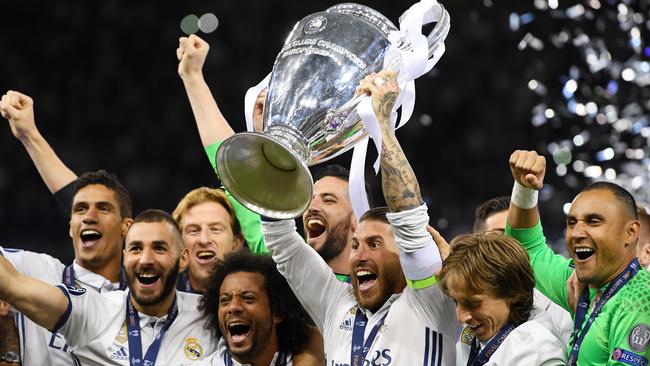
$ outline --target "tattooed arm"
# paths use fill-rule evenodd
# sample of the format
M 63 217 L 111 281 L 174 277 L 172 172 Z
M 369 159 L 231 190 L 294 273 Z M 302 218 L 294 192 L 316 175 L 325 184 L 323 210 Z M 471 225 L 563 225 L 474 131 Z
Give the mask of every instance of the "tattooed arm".
M 418 182 L 412 169 L 399 143 L 396 138 L 390 117 L 393 106 L 399 93 L 399 87 L 397 83 L 395 72 L 384 70 L 377 74 L 373 73 L 362 80 L 357 92 L 371 94 L 373 109 L 380 125 L 382 136 L 381 167 L 382 171 L 382 189 L 390 212 L 398 212 L 413 209 L 423 204 Z

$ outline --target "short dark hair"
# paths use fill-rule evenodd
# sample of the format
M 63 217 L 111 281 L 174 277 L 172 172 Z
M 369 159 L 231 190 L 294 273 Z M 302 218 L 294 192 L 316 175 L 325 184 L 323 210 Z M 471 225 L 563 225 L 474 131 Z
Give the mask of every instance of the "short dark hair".
M 319 168 L 319 169 L 314 172 L 313 176 L 315 182 L 325 177 L 334 177 L 349 182 L 350 171 L 346 168 L 340 165 L 336 164 L 329 164 Z M 370 207 L 374 206 L 373 205 L 373 198 L 371 186 L 369 184 L 367 180 L 365 183 L 365 191 L 368 201 Z
M 439 277 L 439 281 L 442 291 L 449 296 L 450 287 L 456 288 L 460 286 L 470 293 L 475 294 L 488 293 L 498 298 L 505 299 L 512 299 L 509 321 L 519 325 L 529 319 L 533 305 L 533 291 L 535 284 L 533 272 L 528 254 L 522 246 L 516 239 L 496 233 L 462 234 L 451 241 L 451 253 L 445 260 Z
M 485 230 L 486 220 L 491 216 L 495 214 L 509 209 L 510 201 L 510 197 L 504 196 L 499 196 L 486 201 L 477 207 L 474 213 L 473 232 L 477 233 Z
M 73 197 L 83 188 L 90 185 L 102 185 L 113 191 L 115 193 L 117 202 L 119 206 L 120 215 L 124 218 L 132 218 L 132 201 L 129 193 L 119 180 L 115 174 L 103 170 L 99 170 L 94 172 L 87 172 L 78 177 L 75 183 Z
M 387 218 L 388 208 L 384 206 L 380 206 L 382 207 L 377 207 L 369 209 L 359 218 L 359 223 L 360 223 L 366 220 L 373 220 L 382 222 L 390 224 Z
M 610 182 L 603 181 L 599 181 L 591 184 L 582 190 L 581 193 L 589 191 L 602 189 L 610 191 L 622 205 L 624 209 L 628 213 L 630 217 L 636 220 L 638 219 L 637 207 L 636 202 L 634 198 L 629 191 L 622 187 L 614 183 Z
M 272 258 L 267 255 L 256 255 L 244 250 L 240 250 L 228 254 L 215 264 L 210 282 L 210 286 L 203 296 L 199 308 L 209 318 L 205 328 L 212 329 L 217 339 L 222 336 L 219 325 L 218 311 L 219 307 L 220 289 L 223 282 L 229 274 L 238 272 L 259 273 L 264 277 L 264 287 L 268 296 L 272 314 L 281 317 L 282 321 L 277 325 L 277 333 L 280 350 L 296 353 L 302 350 L 307 342 L 308 336 L 309 317 L 297 299 L 283 276 L 279 273 Z
M 183 247 L 182 237 L 180 228 L 177 222 L 173 218 L 170 214 L 162 210 L 156 209 L 146 209 L 138 214 L 135 218 L 131 227 L 135 224 L 140 223 L 167 223 L 171 225 L 173 229 L 174 233 L 177 237 L 178 242 L 179 250 L 182 251 Z

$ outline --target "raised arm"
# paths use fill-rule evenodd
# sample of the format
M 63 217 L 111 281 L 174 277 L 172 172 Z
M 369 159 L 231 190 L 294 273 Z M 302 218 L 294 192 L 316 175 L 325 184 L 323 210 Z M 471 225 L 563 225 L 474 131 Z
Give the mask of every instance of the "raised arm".
M 546 166 L 546 159 L 533 151 L 517 150 L 511 156 L 509 162 L 512 175 L 515 181 L 508 216 L 505 234 L 518 240 L 524 247 L 528 253 L 534 273 L 536 286 L 542 293 L 569 312 L 574 312 L 571 307 L 566 283 L 572 271 L 566 258 L 555 254 L 547 245 L 541 225 L 537 203 L 537 192 L 542 189 Z
M 51 331 L 56 327 L 68 308 L 69 302 L 66 296 L 59 288 L 25 275 L 18 273 L 10 262 L 2 256 L 0 256 L 0 298 L 25 315 L 38 324 Z
M 266 244 L 279 271 L 286 279 L 293 292 L 319 328 L 323 330 L 328 319 L 329 310 L 336 308 L 336 304 L 346 301 L 354 301 L 350 285 L 338 281 L 331 269 L 315 250 L 309 246 L 297 232 L 294 220 L 284 220 L 280 221 L 263 221 L 263 230 Z
M 390 212 L 397 212 L 416 208 L 424 203 L 422 199 L 418 182 L 412 169 L 395 135 L 393 124 L 390 120 L 392 109 L 399 94 L 399 88 L 396 78 L 396 73 L 392 71 L 383 71 L 378 74 L 371 74 L 361 81 L 357 94 L 367 93 L 371 95 L 372 106 L 380 126 L 382 137 L 381 163 L 382 177 L 382 187 L 385 199 Z
M 34 104 L 32 99 L 28 96 L 18 92 L 11 90 L 4 94 L 0 103 L 0 112 L 2 116 L 8 120 L 12 131 L 14 135 L 24 146 L 44 182 L 51 193 L 55 193 L 64 187 L 77 179 L 76 174 L 72 171 L 63 163 L 37 129 L 34 118 Z
M 177 50 L 177 56 L 179 61 L 178 72 L 183 82 L 192 110 L 203 146 L 206 147 L 222 141 L 234 134 L 233 130 L 222 114 L 203 76 L 202 69 L 209 50 L 209 44 L 199 37 L 193 34 L 188 37 L 181 37 L 179 40 L 179 46 Z
M 383 193 L 389 209 L 387 217 L 392 227 L 399 251 L 400 261 L 409 289 L 403 292 L 411 307 L 424 322 L 441 325 L 440 331 L 448 337 L 455 337 L 454 305 L 440 290 L 435 275 L 442 265 L 440 254 L 431 234 L 427 231 L 429 218 L 427 208 L 422 199 L 417 179 L 395 135 L 391 120 L 391 113 L 399 92 L 395 71 L 383 71 L 378 74 L 371 74 L 360 83 L 358 93 L 370 93 L 373 109 L 380 126 L 382 137 L 381 164 Z

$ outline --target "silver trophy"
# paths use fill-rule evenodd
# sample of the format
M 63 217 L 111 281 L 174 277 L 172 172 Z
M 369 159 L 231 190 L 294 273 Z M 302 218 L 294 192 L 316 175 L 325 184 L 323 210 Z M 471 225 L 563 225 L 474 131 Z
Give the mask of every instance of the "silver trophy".
M 251 210 L 267 217 L 282 219 L 297 217 L 307 209 L 312 198 L 313 182 L 308 166 L 320 163 L 346 152 L 367 135 L 356 109 L 362 97 L 355 97 L 355 88 L 366 75 L 384 70 L 384 58 L 391 45 L 387 37 L 390 32 L 397 30 L 394 24 L 380 13 L 364 5 L 345 3 L 330 7 L 325 11 L 309 15 L 296 24 L 274 63 L 263 113 L 264 129 L 263 133 L 249 132 L 235 134 L 222 143 L 216 157 L 221 182 L 238 201 Z M 427 37 L 430 57 L 446 38 L 449 28 L 449 15 L 441 5 L 440 17 Z M 403 61 L 398 57 L 391 60 L 386 68 L 399 71 Z M 407 50 L 412 46 L 404 39 L 396 45 L 401 49 Z

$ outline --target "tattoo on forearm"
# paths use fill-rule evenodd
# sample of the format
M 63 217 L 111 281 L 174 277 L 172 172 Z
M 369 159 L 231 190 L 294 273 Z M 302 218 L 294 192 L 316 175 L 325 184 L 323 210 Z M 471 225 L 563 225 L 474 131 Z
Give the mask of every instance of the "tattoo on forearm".
M 383 95 L 379 101 L 378 108 L 381 114 L 385 116 L 390 117 L 391 111 L 392 113 L 392 108 L 398 95 L 398 93 L 394 92 L 389 92 L 384 95 Z
M 393 212 L 402 211 L 415 208 L 423 204 L 420 191 L 419 185 L 413 171 L 400 146 L 394 136 L 384 136 L 381 156 L 382 178 L 382 188 L 389 210 Z

